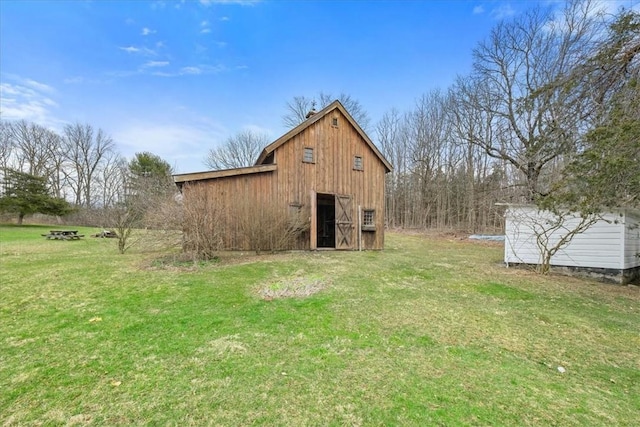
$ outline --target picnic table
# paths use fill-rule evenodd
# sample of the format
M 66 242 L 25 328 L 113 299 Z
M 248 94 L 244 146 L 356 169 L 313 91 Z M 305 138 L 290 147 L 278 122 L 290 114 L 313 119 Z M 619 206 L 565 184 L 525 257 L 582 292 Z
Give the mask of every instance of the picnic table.
M 42 234 L 46 239 L 69 240 L 78 240 L 85 235 L 78 234 L 78 230 L 50 230 L 48 234 Z

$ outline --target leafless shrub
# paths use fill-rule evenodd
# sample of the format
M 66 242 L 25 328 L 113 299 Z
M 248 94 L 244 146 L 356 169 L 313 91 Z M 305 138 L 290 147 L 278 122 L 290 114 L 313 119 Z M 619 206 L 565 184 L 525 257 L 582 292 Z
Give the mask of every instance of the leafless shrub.
M 241 234 L 249 248 L 258 254 L 263 251 L 274 251 L 291 249 L 295 248 L 298 238 L 309 230 L 309 215 L 299 206 L 290 206 L 288 213 L 283 213 L 283 209 L 274 202 L 261 203 L 260 201 L 246 199 L 237 205 L 238 214 L 236 216 Z
M 213 259 L 223 246 L 223 238 L 224 228 L 220 208 L 203 186 L 197 185 L 190 185 L 184 192 L 188 198 L 183 205 L 183 247 L 186 252 L 193 254 L 194 260 L 199 259 Z
M 154 195 L 148 198 L 142 221 L 143 226 L 152 232 L 147 234 L 148 238 L 144 238 L 144 243 L 148 248 L 163 249 L 168 249 L 182 246 L 182 231 L 184 219 L 184 209 L 181 196 L 173 191 L 163 193 Z
M 116 232 L 117 236 L 118 249 L 121 254 L 123 254 L 134 245 L 140 241 L 140 237 L 136 238 L 132 238 L 134 230 L 139 227 L 142 216 L 142 212 L 124 206 L 120 206 L 109 209 L 108 217 L 111 228 Z

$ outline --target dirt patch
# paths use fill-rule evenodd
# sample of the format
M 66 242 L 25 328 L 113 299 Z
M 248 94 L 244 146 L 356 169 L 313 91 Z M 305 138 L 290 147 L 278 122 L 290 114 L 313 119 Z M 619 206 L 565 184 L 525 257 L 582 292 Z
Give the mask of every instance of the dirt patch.
M 265 300 L 270 300 L 284 298 L 306 298 L 319 292 L 328 286 L 328 281 L 323 278 L 311 276 L 310 277 L 299 276 L 295 277 L 275 280 L 273 280 L 263 284 L 256 290 L 259 297 Z

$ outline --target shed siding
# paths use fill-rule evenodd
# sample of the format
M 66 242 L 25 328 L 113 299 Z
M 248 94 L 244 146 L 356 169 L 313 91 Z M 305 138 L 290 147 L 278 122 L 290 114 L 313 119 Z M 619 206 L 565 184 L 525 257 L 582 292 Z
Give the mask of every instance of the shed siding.
M 624 236 L 624 226 L 619 219 L 619 215 L 613 214 L 606 214 L 604 220 L 598 221 L 582 234 L 576 235 L 564 249 L 558 251 L 551 259 L 551 266 L 566 266 L 617 269 L 623 269 L 623 260 L 621 252 Z M 508 209 L 506 214 L 505 241 L 505 262 L 512 263 L 539 264 L 541 260 L 535 237 L 535 224 L 554 215 L 549 212 L 540 212 L 534 207 L 521 207 L 515 206 Z M 566 228 L 570 229 L 578 223 L 579 219 L 575 217 L 566 221 Z M 560 238 L 562 230 L 551 235 L 550 246 Z
M 634 268 L 640 266 L 640 214 L 630 212 L 626 212 L 624 224 L 625 230 L 624 255 L 624 269 Z

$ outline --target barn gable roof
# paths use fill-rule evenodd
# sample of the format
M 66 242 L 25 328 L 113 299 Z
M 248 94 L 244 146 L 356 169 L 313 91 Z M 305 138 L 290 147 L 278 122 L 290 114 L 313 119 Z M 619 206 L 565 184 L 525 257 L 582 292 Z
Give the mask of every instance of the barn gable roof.
M 260 165 L 264 163 L 268 156 L 279 147 L 286 143 L 294 137 L 299 134 L 334 110 L 338 109 L 354 128 L 384 165 L 387 173 L 393 169 L 391 165 L 382 154 L 364 131 L 342 105 L 339 100 L 335 100 L 330 104 L 320 111 L 314 114 L 297 126 L 264 148 L 257 160 L 255 165 Z

